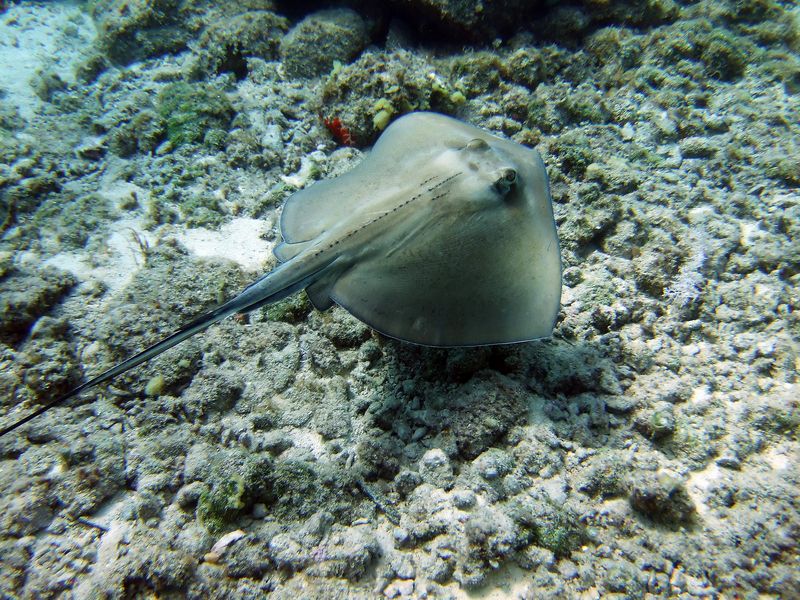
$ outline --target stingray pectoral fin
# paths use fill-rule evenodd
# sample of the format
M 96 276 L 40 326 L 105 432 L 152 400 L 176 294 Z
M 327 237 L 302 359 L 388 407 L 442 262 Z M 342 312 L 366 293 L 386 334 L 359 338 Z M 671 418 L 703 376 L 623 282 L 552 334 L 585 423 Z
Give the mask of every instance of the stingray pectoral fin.
M 203 331 L 215 323 L 235 313 L 245 313 L 282 299 L 304 288 L 314 281 L 327 266 L 315 270 L 304 277 L 292 277 L 292 271 L 289 265 L 282 265 L 276 269 L 260 278 L 232 299 L 214 310 L 199 317 L 181 328 L 169 336 L 75 388 L 64 395 L 43 405 L 28 415 L 1 429 L 0 436 L 7 434 L 50 409 L 59 405 L 87 390 L 107 381 L 159 355 L 192 336 Z

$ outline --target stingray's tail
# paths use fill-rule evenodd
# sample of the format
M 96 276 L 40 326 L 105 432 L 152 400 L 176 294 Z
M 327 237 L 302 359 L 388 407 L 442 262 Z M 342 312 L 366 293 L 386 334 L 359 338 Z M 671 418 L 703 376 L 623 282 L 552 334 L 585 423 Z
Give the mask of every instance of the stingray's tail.
M 113 378 L 160 354 L 190 337 L 203 331 L 213 324 L 235 313 L 246 313 L 260 307 L 280 300 L 306 287 L 314 280 L 321 269 L 296 281 L 287 278 L 286 263 L 271 272 L 261 277 L 235 297 L 226 303 L 192 321 L 164 339 L 71 390 L 64 395 L 43 405 L 31 413 L 0 430 L 0 436 L 5 435 L 52 408 L 61 404 L 85 391 Z

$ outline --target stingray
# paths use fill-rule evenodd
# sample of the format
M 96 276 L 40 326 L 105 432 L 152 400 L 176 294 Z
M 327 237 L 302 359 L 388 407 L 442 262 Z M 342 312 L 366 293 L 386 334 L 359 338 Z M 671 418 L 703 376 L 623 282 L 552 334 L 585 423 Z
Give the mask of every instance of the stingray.
M 305 289 L 315 308 L 325 311 L 336 303 L 382 334 L 415 344 L 443 347 L 516 343 L 550 336 L 559 310 L 561 289 L 561 259 L 546 170 L 538 152 L 447 116 L 421 112 L 404 116 L 388 126 L 367 157 L 345 175 L 316 183 L 292 195 L 285 203 L 280 222 L 283 241 L 273 250 L 280 264 L 227 302 L 146 349 L 89 380 L 0 431 L 4 435 L 47 410 L 154 357 L 230 315 L 249 312 Z

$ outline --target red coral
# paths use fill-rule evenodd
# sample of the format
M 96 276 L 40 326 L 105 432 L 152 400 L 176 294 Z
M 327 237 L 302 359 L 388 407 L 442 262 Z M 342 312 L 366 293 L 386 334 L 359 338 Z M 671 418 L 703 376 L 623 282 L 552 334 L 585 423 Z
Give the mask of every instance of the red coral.
M 323 118 L 323 123 L 338 143 L 345 146 L 351 146 L 355 143 L 349 130 L 341 121 L 339 117 L 335 117 L 333 118 Z

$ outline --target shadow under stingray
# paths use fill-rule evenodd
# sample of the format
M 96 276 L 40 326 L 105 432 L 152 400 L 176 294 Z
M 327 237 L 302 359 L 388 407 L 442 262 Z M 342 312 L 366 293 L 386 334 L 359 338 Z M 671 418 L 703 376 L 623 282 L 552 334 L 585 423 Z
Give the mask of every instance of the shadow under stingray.
M 472 460 L 491 447 L 506 445 L 515 428 L 533 423 L 551 423 L 558 436 L 592 446 L 603 445 L 609 425 L 604 397 L 621 392 L 618 372 L 601 347 L 583 343 L 574 344 L 558 338 L 511 345 L 445 349 L 415 346 L 391 340 L 384 341 L 384 369 L 387 384 L 384 394 L 375 396 L 367 409 L 372 427 L 378 429 L 358 449 L 358 456 L 367 467 L 365 475 L 368 479 L 392 479 L 402 468 L 418 461 L 427 449 L 439 447 L 455 460 Z

